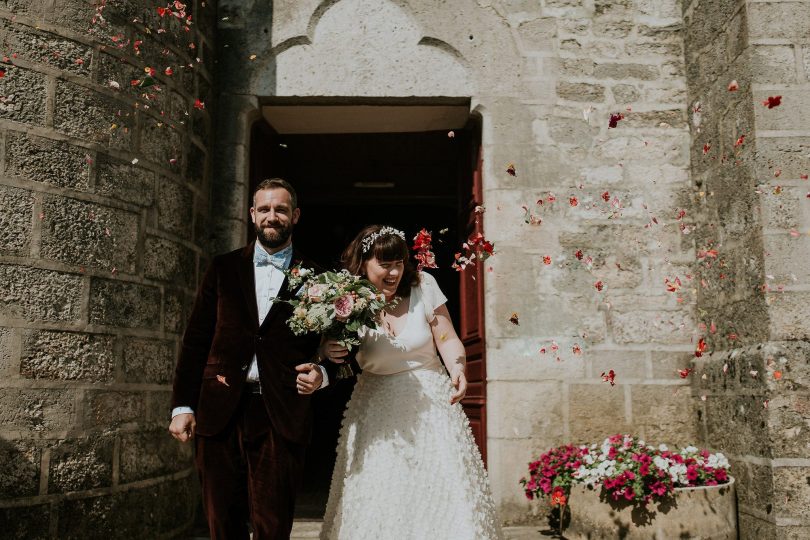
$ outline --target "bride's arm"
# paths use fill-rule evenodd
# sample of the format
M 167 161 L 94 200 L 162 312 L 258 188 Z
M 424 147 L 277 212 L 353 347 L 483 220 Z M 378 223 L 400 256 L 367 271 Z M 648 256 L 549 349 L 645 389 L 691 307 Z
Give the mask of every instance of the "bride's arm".
M 446 305 L 442 304 L 435 311 L 435 316 L 430 325 L 436 346 L 456 388 L 455 392 L 451 399 L 451 403 L 455 403 L 461 400 L 466 393 L 467 388 L 466 373 L 466 356 L 464 347 L 453 326 L 451 318 Z

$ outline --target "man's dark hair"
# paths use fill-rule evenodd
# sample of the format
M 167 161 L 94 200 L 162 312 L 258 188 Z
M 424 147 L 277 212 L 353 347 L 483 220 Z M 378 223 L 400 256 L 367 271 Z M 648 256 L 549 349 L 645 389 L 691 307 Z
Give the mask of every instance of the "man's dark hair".
M 277 178 L 272 178 L 263 180 L 258 184 L 253 193 L 253 197 L 255 202 L 255 194 L 261 190 L 272 189 L 279 189 L 277 188 L 285 189 L 290 194 L 291 204 L 293 210 L 297 208 L 297 194 L 295 190 L 289 182 L 281 178 L 275 177 Z

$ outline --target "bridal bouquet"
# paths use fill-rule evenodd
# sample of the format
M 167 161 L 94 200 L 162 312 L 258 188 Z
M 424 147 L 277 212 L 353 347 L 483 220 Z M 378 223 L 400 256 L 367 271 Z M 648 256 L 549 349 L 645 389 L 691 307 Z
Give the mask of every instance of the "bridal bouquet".
M 349 350 L 360 345 L 359 331 L 365 326 L 374 327 L 377 316 L 386 304 L 385 296 L 381 293 L 366 279 L 353 275 L 345 270 L 338 272 L 327 271 L 316 275 L 310 270 L 296 266 L 287 271 L 289 289 L 298 291 L 297 299 L 289 301 L 293 307 L 293 313 L 286 323 L 295 335 L 301 335 L 311 332 L 317 332 L 338 342 Z M 343 364 L 340 371 L 340 376 L 351 375 L 350 366 Z

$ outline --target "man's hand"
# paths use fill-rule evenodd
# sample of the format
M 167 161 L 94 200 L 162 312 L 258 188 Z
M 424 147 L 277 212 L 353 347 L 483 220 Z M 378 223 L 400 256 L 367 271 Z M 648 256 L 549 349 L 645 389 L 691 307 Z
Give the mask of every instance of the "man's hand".
M 296 385 L 299 394 L 307 395 L 312 393 L 322 386 L 323 380 L 323 375 L 319 366 L 313 363 L 307 363 L 296 366 L 296 371 L 299 373 L 296 379 Z
M 172 418 L 169 428 L 169 431 L 174 438 L 182 442 L 186 442 L 193 438 L 195 433 L 196 423 L 194 414 L 188 413 L 181 413 Z
M 325 358 L 336 364 L 341 364 L 345 362 L 345 358 L 349 352 L 345 346 L 341 345 L 335 340 L 327 340 L 322 343 L 319 349 L 319 355 L 323 358 Z
M 452 377 L 452 384 L 456 389 L 456 390 L 451 397 L 450 403 L 453 404 L 460 402 L 466 394 L 467 388 L 467 382 L 465 374 L 461 371 L 455 371 Z

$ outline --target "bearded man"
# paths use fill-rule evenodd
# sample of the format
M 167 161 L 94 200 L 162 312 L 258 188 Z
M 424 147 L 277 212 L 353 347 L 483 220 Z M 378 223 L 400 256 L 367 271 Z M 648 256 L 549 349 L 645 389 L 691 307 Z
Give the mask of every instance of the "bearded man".
M 311 393 L 329 383 L 326 369 L 312 361 L 321 357 L 317 335 L 295 336 L 285 323 L 293 311 L 287 300 L 293 298 L 284 271 L 292 265 L 315 267 L 292 246 L 292 231 L 300 216 L 295 189 L 283 179 L 276 178 L 262 181 L 254 193 L 250 213 L 258 240 L 233 252 L 215 257 L 203 278 L 183 340 L 174 376 L 170 433 L 181 442 L 194 441 L 196 465 L 202 488 L 202 498 L 212 540 L 249 539 L 248 521 L 252 527 L 254 540 L 289 538 L 293 520 L 295 494 L 303 474 L 305 449 L 311 435 Z M 327 362 L 331 374 L 335 364 Z

